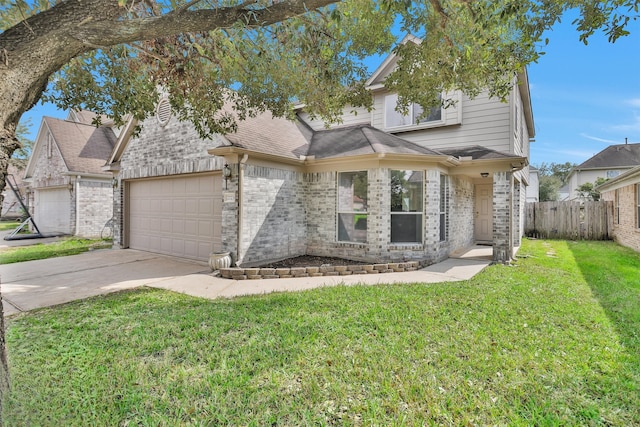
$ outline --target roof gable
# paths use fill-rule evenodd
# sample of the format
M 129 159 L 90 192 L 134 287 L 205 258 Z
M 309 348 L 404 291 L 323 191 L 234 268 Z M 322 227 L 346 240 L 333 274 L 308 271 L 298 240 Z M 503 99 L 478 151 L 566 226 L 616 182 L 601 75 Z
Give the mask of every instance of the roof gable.
M 387 56 L 387 57 L 372 74 L 365 84 L 368 87 L 383 85 L 385 79 L 393 70 L 396 66 L 397 60 L 397 56 L 394 51 Z M 423 41 L 419 38 L 408 33 L 400 42 L 399 45 L 405 44 L 409 42 L 419 44 Z
M 111 153 L 116 138 L 111 128 L 107 127 L 96 128 L 95 126 L 66 120 L 62 120 L 44 116 L 25 176 L 32 176 L 35 163 L 33 159 L 39 156 L 49 140 L 54 144 L 61 156 L 68 172 L 80 173 L 103 174 L 102 168 Z

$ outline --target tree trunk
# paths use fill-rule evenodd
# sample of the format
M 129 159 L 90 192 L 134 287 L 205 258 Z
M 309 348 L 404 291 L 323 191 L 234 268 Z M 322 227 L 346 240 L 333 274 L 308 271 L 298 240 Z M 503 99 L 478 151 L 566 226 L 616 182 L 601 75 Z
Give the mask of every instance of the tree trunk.
M 54 7 L 32 16 L 0 34 L 0 189 L 5 189 L 9 159 L 20 144 L 16 137 L 15 132 L 22 114 L 30 109 L 41 97 L 51 75 L 60 69 L 74 57 L 97 48 L 189 32 L 202 32 L 229 27 L 240 21 L 249 27 L 269 25 L 336 2 L 338 0 L 279 0 L 264 8 L 256 8 L 252 1 L 243 5 L 196 10 L 178 9 L 163 15 L 138 18 L 130 14 L 129 6 L 121 7 L 118 0 L 64 0 L 56 3 Z M 8 382 L 4 340 L 4 319 L 2 310 L 0 332 L 0 394 L 5 390 Z M 2 196 L 0 191 L 0 207 L 2 202 Z

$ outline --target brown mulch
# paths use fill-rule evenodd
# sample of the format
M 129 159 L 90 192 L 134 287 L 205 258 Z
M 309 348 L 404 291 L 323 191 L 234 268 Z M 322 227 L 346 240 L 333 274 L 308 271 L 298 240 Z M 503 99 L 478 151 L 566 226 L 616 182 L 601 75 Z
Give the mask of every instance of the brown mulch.
M 291 258 L 259 266 L 265 268 L 280 268 L 303 267 L 318 267 L 326 265 L 334 266 L 347 265 L 354 265 L 363 264 L 363 262 L 348 260 L 342 258 L 305 255 L 303 256 Z

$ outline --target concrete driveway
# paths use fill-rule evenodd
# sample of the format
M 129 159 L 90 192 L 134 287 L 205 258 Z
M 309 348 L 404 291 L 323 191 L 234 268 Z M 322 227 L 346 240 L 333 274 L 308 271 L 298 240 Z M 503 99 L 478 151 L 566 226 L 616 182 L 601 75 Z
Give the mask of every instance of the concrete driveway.
M 42 307 L 54 305 L 120 290 L 152 285 L 169 279 L 197 273 L 206 274 L 211 272 L 207 264 L 133 250 L 114 250 L 107 249 L 87 252 L 79 255 L 4 265 L 0 265 L 0 279 L 5 315 L 9 315 Z
M 154 287 L 209 299 L 280 292 L 305 290 L 325 286 L 367 284 L 416 283 L 432 283 L 468 280 L 492 262 L 485 258 L 451 258 L 418 271 L 368 275 L 336 276 L 282 279 L 232 280 L 214 277 L 207 265 L 203 263 L 129 249 L 123 250 L 104 249 L 92 251 L 78 255 L 4 265 L 0 265 L 0 279 L 5 315 L 13 315 L 21 312 L 64 303 L 107 293 L 144 286 Z

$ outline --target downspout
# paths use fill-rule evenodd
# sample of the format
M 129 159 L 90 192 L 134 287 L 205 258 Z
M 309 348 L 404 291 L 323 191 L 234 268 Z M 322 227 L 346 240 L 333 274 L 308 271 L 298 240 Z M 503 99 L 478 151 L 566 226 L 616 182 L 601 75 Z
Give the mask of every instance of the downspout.
M 76 182 L 75 183 L 76 189 L 75 194 L 76 200 L 75 204 L 76 210 L 76 214 L 75 235 L 79 235 L 80 217 L 80 199 L 79 195 L 80 191 L 80 181 L 81 177 L 79 174 L 76 178 Z
M 236 262 L 240 258 L 242 247 L 243 214 L 243 189 L 244 171 L 246 163 L 248 159 L 248 154 L 245 153 L 240 161 L 238 165 L 238 221 L 237 244 L 237 251 Z

